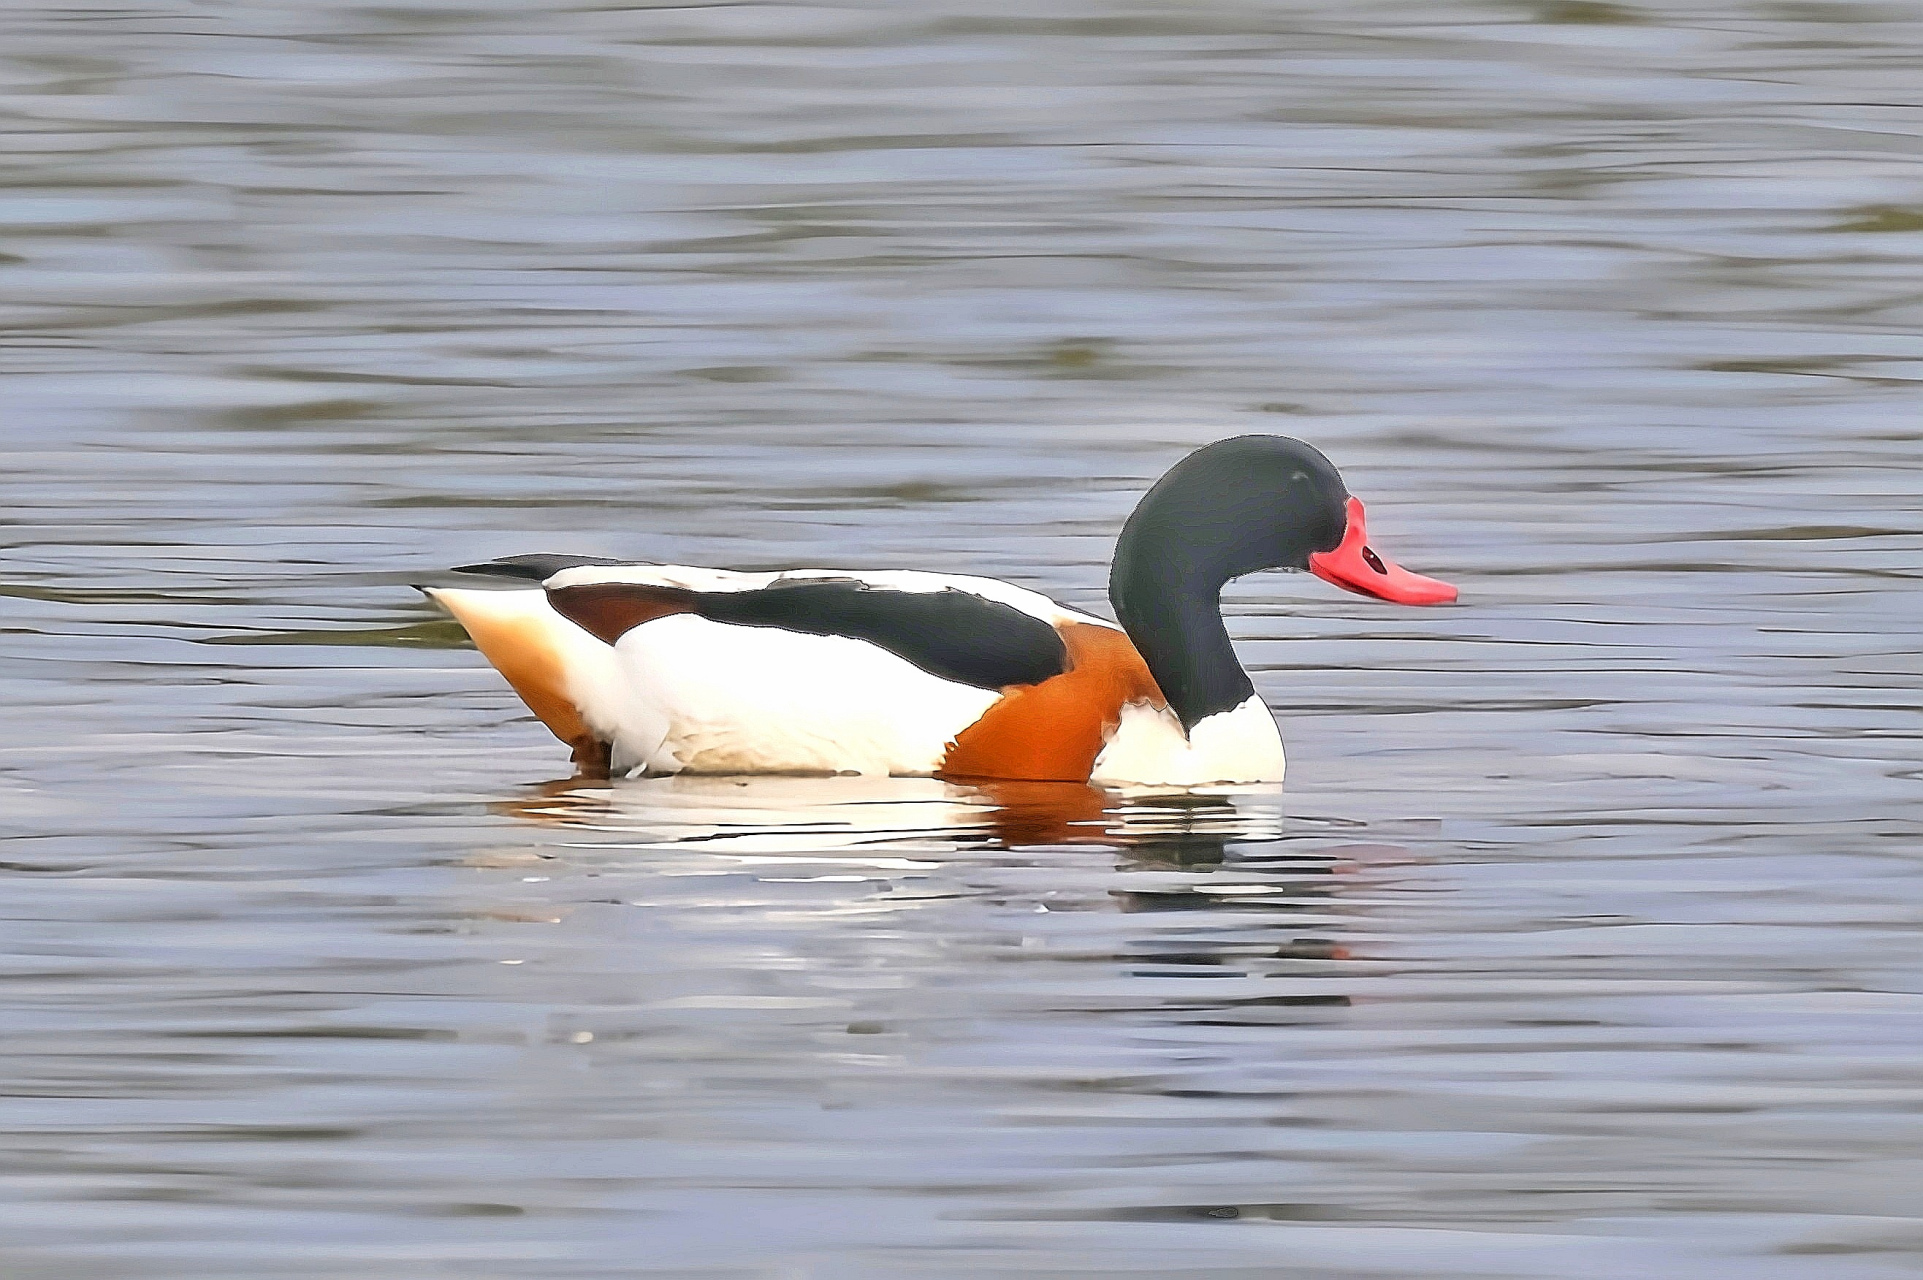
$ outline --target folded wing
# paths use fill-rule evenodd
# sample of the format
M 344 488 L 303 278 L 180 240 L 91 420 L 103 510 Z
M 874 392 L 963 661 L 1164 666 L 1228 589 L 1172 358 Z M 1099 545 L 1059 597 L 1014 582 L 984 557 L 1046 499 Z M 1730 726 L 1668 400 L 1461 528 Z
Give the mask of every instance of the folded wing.
M 615 644 L 631 629 L 666 616 L 685 613 L 724 625 L 771 628 L 815 636 L 836 636 L 872 644 L 943 680 L 991 690 L 1038 683 L 1067 670 L 1068 653 L 1057 627 L 1009 604 L 951 587 L 933 591 L 910 591 L 874 586 L 854 578 L 783 579 L 760 589 L 706 592 L 659 583 L 593 582 L 547 587 L 548 600 L 556 611 L 608 643 Z

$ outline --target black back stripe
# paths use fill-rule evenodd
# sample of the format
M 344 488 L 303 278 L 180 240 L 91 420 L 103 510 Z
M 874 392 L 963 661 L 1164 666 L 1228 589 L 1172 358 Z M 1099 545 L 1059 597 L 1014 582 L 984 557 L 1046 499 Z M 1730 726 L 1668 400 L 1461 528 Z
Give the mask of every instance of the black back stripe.
M 762 589 L 733 592 L 687 592 L 683 610 L 715 622 L 861 640 L 873 644 L 940 678 L 984 689 L 1039 683 L 1068 669 L 1067 649 L 1055 627 L 1012 606 L 952 587 L 933 592 L 913 592 L 871 587 L 850 578 L 778 582 Z M 574 619 L 606 639 L 611 602 L 601 598 L 630 590 L 637 598 L 631 615 L 646 621 L 666 613 L 653 603 L 663 589 L 641 584 L 596 583 L 595 625 Z M 583 588 L 561 588 L 548 592 L 555 609 L 572 618 L 570 594 Z
M 511 556 L 484 563 L 456 566 L 452 572 L 542 581 L 565 569 L 587 566 L 623 566 L 647 563 L 601 557 L 558 553 L 537 553 Z

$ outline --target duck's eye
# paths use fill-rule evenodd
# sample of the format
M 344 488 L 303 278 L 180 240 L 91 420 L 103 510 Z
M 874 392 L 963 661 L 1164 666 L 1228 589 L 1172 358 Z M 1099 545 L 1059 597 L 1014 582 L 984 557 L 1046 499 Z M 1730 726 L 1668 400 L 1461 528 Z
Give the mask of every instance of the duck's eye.
M 1379 574 L 1386 575 L 1386 568 L 1380 557 L 1370 548 L 1365 546 L 1361 552 L 1362 557 L 1369 567 Z

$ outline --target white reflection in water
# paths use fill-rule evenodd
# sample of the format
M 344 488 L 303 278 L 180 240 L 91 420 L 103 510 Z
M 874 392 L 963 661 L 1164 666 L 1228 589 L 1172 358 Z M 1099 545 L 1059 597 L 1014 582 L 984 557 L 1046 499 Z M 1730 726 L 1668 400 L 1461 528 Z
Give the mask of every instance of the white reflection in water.
M 612 783 L 570 779 L 543 786 L 539 796 L 502 807 L 520 817 L 645 836 L 645 842 L 624 847 L 647 848 L 692 841 L 708 842 L 716 852 L 818 852 L 828 848 L 934 840 L 951 849 L 993 841 L 1007 847 L 1095 843 L 1135 847 L 1182 841 L 1280 838 L 1280 787 L 1228 787 L 1194 790 L 1106 789 L 1075 783 L 990 781 L 968 784 L 929 779 L 864 777 L 723 777 L 690 775 Z

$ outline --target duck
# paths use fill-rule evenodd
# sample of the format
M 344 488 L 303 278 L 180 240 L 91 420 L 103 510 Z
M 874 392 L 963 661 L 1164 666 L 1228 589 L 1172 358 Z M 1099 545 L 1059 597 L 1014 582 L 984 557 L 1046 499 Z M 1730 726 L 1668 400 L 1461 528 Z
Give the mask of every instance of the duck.
M 1291 436 L 1247 435 L 1216 441 L 1185 456 L 1144 494 L 1119 533 L 1108 583 L 1115 621 L 1069 608 L 1035 591 L 986 577 L 912 570 L 797 569 L 751 572 L 554 553 L 519 554 L 452 570 L 494 580 L 489 587 L 422 587 L 571 753 L 580 775 L 621 778 L 683 774 L 857 774 L 1170 788 L 1282 782 L 1285 763 L 1280 727 L 1237 657 L 1221 614 L 1220 593 L 1229 580 L 1264 570 L 1305 571 L 1343 590 L 1402 605 L 1440 605 L 1458 599 L 1454 585 L 1401 568 L 1370 543 L 1363 506 L 1320 450 Z

